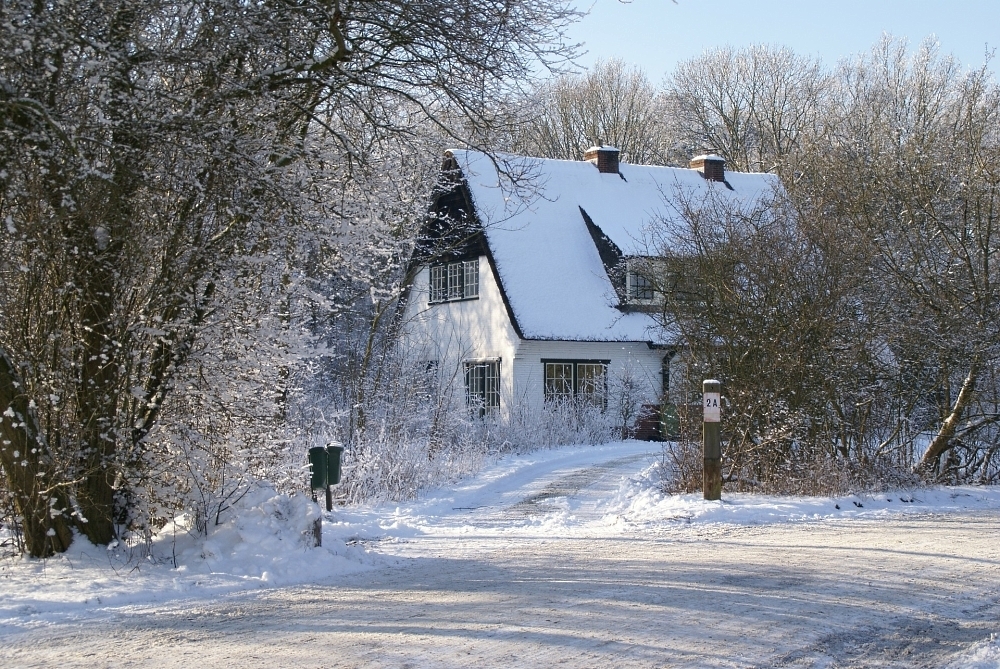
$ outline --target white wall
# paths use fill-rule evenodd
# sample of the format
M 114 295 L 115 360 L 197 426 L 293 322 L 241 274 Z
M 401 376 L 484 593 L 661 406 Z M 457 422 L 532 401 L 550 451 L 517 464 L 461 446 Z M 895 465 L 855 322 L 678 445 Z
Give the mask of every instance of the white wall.
M 425 265 L 415 276 L 404 313 L 403 342 L 409 356 L 416 360 L 438 360 L 441 381 L 454 380 L 454 398 L 464 402 L 464 377 L 460 367 L 464 361 L 497 358 L 501 361 L 501 408 L 505 413 L 515 403 L 537 410 L 542 406 L 544 369 L 541 359 L 582 359 L 609 360 L 609 376 L 612 383 L 628 370 L 644 387 L 647 402 L 658 402 L 662 392 L 662 360 L 667 352 L 650 348 L 645 342 L 607 342 L 520 340 L 510 323 L 500 290 L 486 256 L 480 256 L 479 299 L 429 304 L 429 270 Z M 672 374 L 679 360 L 675 358 Z
M 414 359 L 439 361 L 439 370 L 442 380 L 454 379 L 457 386 L 454 397 L 464 399 L 464 377 L 460 366 L 463 361 L 500 358 L 502 409 L 513 394 L 513 364 L 518 338 L 508 318 L 501 294 L 486 256 L 479 258 L 479 298 L 429 305 L 429 268 L 425 266 L 419 270 L 410 289 L 409 299 L 404 312 L 403 332 L 408 354 Z
M 639 382 L 644 392 L 646 402 L 657 402 L 662 390 L 661 364 L 666 351 L 652 349 L 643 342 L 593 342 L 524 340 L 520 342 L 514 361 L 514 388 L 515 398 L 533 408 L 539 408 L 543 402 L 544 367 L 541 359 L 609 360 L 608 375 L 610 384 L 628 373 Z

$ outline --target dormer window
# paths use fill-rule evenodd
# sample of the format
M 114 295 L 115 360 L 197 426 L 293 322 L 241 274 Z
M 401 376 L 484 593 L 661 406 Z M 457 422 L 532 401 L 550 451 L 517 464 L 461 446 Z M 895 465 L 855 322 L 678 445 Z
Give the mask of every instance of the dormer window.
M 626 269 L 626 277 L 627 303 L 635 305 L 653 305 L 659 303 L 660 294 L 654 289 L 654 283 L 649 277 L 649 273 L 653 268 L 655 262 L 651 259 L 632 258 L 627 260 Z
M 479 258 L 471 260 L 435 264 L 430 267 L 430 281 L 429 302 L 434 303 L 479 298 Z
M 652 301 L 654 297 L 653 283 L 643 275 L 633 272 L 629 272 L 628 279 L 628 292 L 630 301 Z

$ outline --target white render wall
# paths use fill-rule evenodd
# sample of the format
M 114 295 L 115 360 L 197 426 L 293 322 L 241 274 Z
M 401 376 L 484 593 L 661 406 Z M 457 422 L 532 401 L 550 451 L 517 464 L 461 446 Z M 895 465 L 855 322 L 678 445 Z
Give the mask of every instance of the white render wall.
M 423 266 L 415 276 L 404 313 L 404 343 L 412 360 L 438 360 L 440 377 L 443 383 L 453 379 L 453 397 L 464 402 L 464 377 L 461 366 L 464 361 L 499 359 L 501 375 L 501 410 L 505 413 L 515 404 L 532 410 L 539 409 L 544 402 L 543 383 L 544 369 L 542 359 L 609 360 L 609 387 L 628 373 L 644 388 L 645 402 L 658 402 L 662 392 L 662 361 L 667 351 L 651 348 L 644 342 L 616 342 L 525 340 L 519 338 L 509 320 L 500 290 L 486 256 L 480 256 L 479 299 L 429 304 L 429 268 Z M 676 358 L 671 370 L 672 376 L 677 363 Z
M 662 361 L 666 353 L 662 350 L 651 349 L 645 342 L 595 342 L 539 340 L 522 340 L 518 346 L 514 361 L 514 394 L 517 401 L 533 409 L 540 408 L 544 400 L 544 369 L 542 359 L 590 360 L 609 360 L 608 375 L 609 390 L 613 393 L 616 382 L 628 375 L 638 383 L 647 404 L 658 402 L 662 389 Z
M 408 355 L 415 360 L 437 360 L 442 382 L 454 377 L 454 396 L 464 402 L 464 376 L 461 366 L 463 361 L 500 359 L 501 391 L 501 408 L 505 410 L 513 393 L 513 361 L 519 339 L 509 320 L 499 287 L 496 282 L 487 257 L 479 257 L 479 298 L 429 305 L 429 267 L 421 267 L 410 288 L 409 300 L 404 311 L 403 333 Z

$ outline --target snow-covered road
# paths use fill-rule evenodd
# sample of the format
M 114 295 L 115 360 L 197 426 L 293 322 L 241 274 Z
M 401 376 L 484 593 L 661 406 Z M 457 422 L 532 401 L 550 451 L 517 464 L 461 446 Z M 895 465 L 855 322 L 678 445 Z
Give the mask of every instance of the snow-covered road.
M 796 506 L 794 522 L 763 522 L 780 503 L 730 501 L 726 513 L 755 504 L 747 522 L 691 522 L 702 507 L 692 497 L 666 522 L 652 522 L 648 509 L 679 502 L 654 496 L 642 503 L 643 514 L 622 502 L 622 476 L 635 476 L 651 462 L 645 445 L 630 443 L 613 448 L 572 449 L 506 460 L 472 480 L 416 503 L 386 510 L 341 510 L 327 531 L 330 538 L 345 537 L 386 557 L 375 569 L 301 585 L 123 605 L 69 618 L 7 628 L 0 635 L 0 666 L 319 667 L 537 667 L 786 666 L 1000 667 L 1000 646 L 990 635 L 1000 633 L 1000 510 L 991 505 L 910 512 L 881 512 L 900 500 L 864 500 L 864 508 L 842 502 L 844 516 L 807 512 L 812 500 Z

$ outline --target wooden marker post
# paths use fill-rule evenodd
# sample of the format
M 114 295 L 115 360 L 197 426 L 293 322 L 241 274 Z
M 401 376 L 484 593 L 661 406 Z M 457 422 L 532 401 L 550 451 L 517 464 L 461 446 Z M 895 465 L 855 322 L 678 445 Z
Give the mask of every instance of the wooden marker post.
M 721 418 L 721 383 L 717 380 L 704 380 L 703 385 L 703 452 L 704 456 L 703 489 L 705 500 L 720 500 L 722 483 L 721 450 L 720 424 Z

